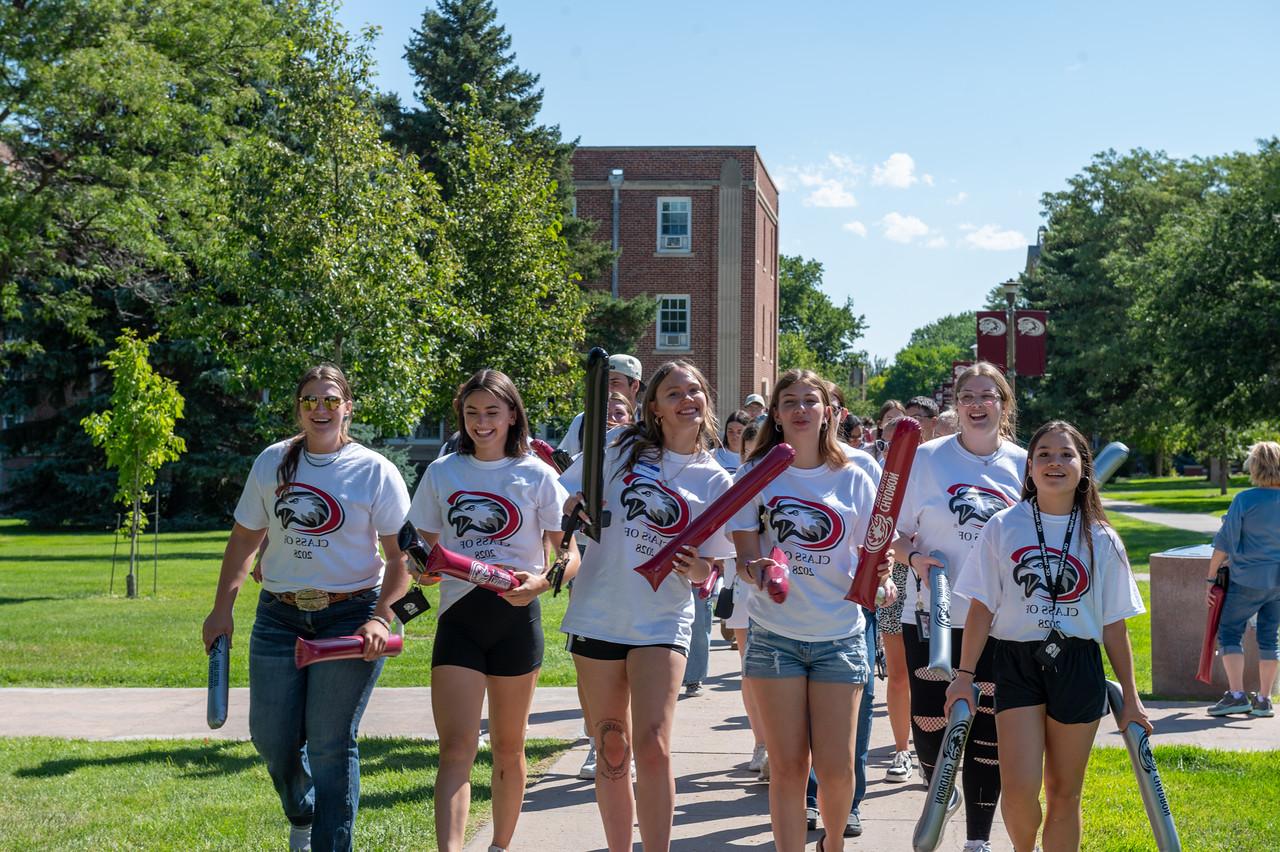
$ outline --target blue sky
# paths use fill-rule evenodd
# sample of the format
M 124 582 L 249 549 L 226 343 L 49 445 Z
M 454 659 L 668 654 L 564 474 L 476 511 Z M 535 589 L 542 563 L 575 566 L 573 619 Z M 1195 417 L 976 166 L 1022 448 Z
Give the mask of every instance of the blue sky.
M 1280 5 L 1262 2 L 1184 3 L 1109 2 L 969 3 L 754 2 L 650 2 L 497 0 L 498 19 L 512 37 L 518 65 L 540 75 L 545 94 L 542 120 L 585 145 L 756 145 L 781 189 L 780 251 L 818 259 L 826 266 L 825 289 L 839 303 L 850 295 L 870 326 L 860 345 L 876 356 L 892 357 L 915 328 L 946 314 L 979 307 L 990 287 L 1021 271 L 1040 218 L 1040 194 L 1061 189 L 1099 150 L 1141 147 L 1187 157 L 1254 149 L 1256 139 L 1280 133 L 1280 87 L 1275 62 L 1280 41 Z M 338 18 L 353 31 L 371 23 L 382 28 L 376 44 L 380 86 L 413 100 L 413 83 L 402 57 L 411 29 L 419 25 L 425 2 L 365 0 L 344 3 Z

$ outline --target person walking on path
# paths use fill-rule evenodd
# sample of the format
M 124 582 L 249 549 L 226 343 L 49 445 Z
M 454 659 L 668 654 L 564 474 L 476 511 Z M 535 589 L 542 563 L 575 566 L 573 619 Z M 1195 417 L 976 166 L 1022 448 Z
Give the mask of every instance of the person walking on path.
M 1040 427 L 1030 441 L 1021 502 L 989 518 L 956 584 L 955 595 L 969 601 L 959 665 L 946 695 L 946 708 L 972 693 L 974 672 L 989 638 L 995 639 L 995 699 L 1000 748 L 1001 811 L 1016 852 L 1032 852 L 1043 819 L 1043 848 L 1049 852 L 1079 850 L 1082 827 L 1081 792 L 1099 721 L 1109 710 L 1099 644 L 1104 645 L 1125 697 L 1120 729 L 1135 721 L 1150 732 L 1152 728 L 1138 695 L 1125 619 L 1145 612 L 1120 536 L 1108 525 L 1093 479 L 1093 462 L 1088 443 L 1073 425 L 1054 420 Z M 1043 784 L 1046 806 L 1042 815 L 1039 796 Z
M 548 553 L 560 554 L 562 507 L 568 496 L 553 470 L 530 451 L 528 425 L 521 396 L 511 380 L 501 372 L 483 368 L 459 388 L 453 401 L 455 421 L 462 426 L 457 452 L 436 461 L 427 470 L 413 498 L 409 519 L 431 546 L 439 545 L 469 558 L 511 568 L 521 585 L 501 594 L 453 577 L 442 578 L 438 622 L 432 653 L 432 710 L 439 738 L 440 763 L 433 797 L 438 848 L 444 852 L 461 852 L 471 799 L 470 775 L 476 756 L 484 701 L 487 694 L 492 770 L 493 836 L 490 852 L 502 852 L 510 845 L 520 814 L 526 778 L 525 733 L 544 650 L 539 595 L 551 587 L 546 576 Z M 572 578 L 577 571 L 577 548 L 570 543 L 565 576 Z
M 1218 639 L 1229 688 L 1218 703 L 1207 710 L 1212 717 L 1246 712 L 1257 717 L 1274 717 L 1272 698 L 1280 655 L 1278 648 L 1280 633 L 1280 443 L 1263 441 L 1250 447 L 1245 466 L 1254 487 L 1235 495 L 1215 537 L 1206 582 L 1213 583 L 1220 566 L 1228 563 L 1230 579 L 1219 626 Z M 1242 639 L 1247 621 L 1257 615 L 1256 635 L 1259 648 L 1259 692 L 1253 696 L 1246 695 L 1243 688 L 1244 661 Z
M 398 469 L 384 457 L 352 441 L 348 430 L 354 402 L 348 382 L 339 367 L 328 363 L 308 370 L 297 384 L 294 412 L 302 432 L 268 447 L 256 458 L 234 513 L 235 521 L 223 558 L 214 605 L 202 628 L 206 650 L 220 636 L 233 637 L 233 606 L 264 536 L 268 541 L 261 559 L 262 583 L 249 648 L 249 725 L 252 741 L 264 760 L 290 826 L 290 850 L 352 850 L 360 784 L 357 728 L 384 662 L 381 658 L 394 616 L 389 606 L 406 592 L 409 579 L 396 538 L 410 504 L 407 489 Z M 294 661 L 295 641 L 355 634 L 364 638 L 365 657 L 298 669 Z
M 640 406 L 642 421 L 623 429 L 604 456 L 604 500 L 613 517 L 598 542 L 587 548 L 562 625 L 584 694 L 597 752 L 596 797 L 610 852 L 630 852 L 636 817 L 645 852 L 660 852 L 669 848 L 675 803 L 675 782 L 671 762 L 671 732 L 694 619 L 692 585 L 708 579 L 712 559 L 730 557 L 733 548 L 723 533 L 716 532 L 699 547 L 686 546 L 656 591 L 636 570 L 732 486 L 730 478 L 712 456 L 718 438 L 706 380 L 694 365 L 676 360 L 662 365 L 654 374 Z M 583 470 L 580 458 L 561 478 L 569 492 L 580 492 Z M 636 773 L 634 800 L 630 771 L 633 749 Z M 580 494 L 566 503 L 564 511 L 572 511 Z

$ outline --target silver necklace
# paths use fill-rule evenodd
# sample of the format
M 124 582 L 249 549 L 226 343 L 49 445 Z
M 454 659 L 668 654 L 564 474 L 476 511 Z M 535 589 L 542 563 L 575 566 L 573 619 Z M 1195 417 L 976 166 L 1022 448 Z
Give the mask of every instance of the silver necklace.
M 663 477 L 661 481 L 664 485 L 669 484 L 685 470 L 700 454 L 702 450 L 696 449 L 673 475 L 665 476 L 666 453 L 661 457 L 659 469 Z
M 345 449 L 348 444 L 343 444 L 332 456 L 325 461 L 321 462 L 317 462 L 314 455 L 307 450 L 304 443 L 302 450 L 304 458 L 310 466 L 318 468 L 326 467 L 336 462 Z

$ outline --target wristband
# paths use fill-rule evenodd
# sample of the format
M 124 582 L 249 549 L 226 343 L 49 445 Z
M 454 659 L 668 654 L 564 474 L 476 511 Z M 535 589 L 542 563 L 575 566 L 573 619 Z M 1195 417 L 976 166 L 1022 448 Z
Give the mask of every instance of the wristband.
M 1216 583 L 1216 578 L 1206 578 L 1205 582 L 1209 584 L 1213 584 Z
M 383 617 L 375 614 L 370 616 L 368 620 L 380 622 L 389 632 L 391 629 L 391 625 L 390 621 Z
M 958 668 L 956 668 L 955 671 L 957 673 L 962 673 L 970 675 L 972 677 L 976 676 L 974 671 Z

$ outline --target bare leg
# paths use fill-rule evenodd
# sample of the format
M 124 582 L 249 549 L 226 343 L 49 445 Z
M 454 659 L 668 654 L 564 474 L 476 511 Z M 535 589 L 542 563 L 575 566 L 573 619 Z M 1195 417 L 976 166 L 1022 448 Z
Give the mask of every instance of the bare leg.
M 769 804 L 771 822 L 776 850 L 780 852 L 803 852 L 806 836 L 806 820 L 804 810 L 804 797 L 808 779 L 810 744 L 808 701 L 808 679 L 801 677 L 785 678 L 748 678 L 753 684 L 770 760 Z M 851 793 L 839 822 L 842 830 L 849 810 Z M 852 777 L 852 759 L 847 767 Z
M 493 845 L 502 848 L 509 848 L 520 815 L 527 775 L 525 752 L 525 733 L 538 675 L 537 669 L 529 674 L 511 677 L 487 677 L 490 743 L 493 762 L 492 775 Z
M 910 721 L 910 688 L 905 651 L 901 634 L 885 634 L 883 636 L 887 674 L 886 701 L 896 752 L 909 751 Z
M 843 848 L 843 831 L 852 806 L 854 791 L 854 765 L 858 714 L 863 686 L 856 684 L 827 683 L 809 681 L 808 686 L 810 748 L 818 783 L 818 805 L 826 836 L 823 846 L 824 852 L 841 852 Z
M 599 660 L 573 655 L 579 681 L 583 688 L 597 750 L 596 798 L 606 836 L 609 852 L 630 852 L 632 847 L 634 808 L 632 785 L 630 780 L 631 736 L 628 711 L 629 689 L 625 661 Z
M 674 813 L 675 781 L 671 763 L 670 743 L 676 703 L 685 667 L 685 658 L 676 651 L 658 646 L 632 649 L 626 662 L 628 680 L 631 685 L 631 712 L 636 771 L 635 795 L 639 827 L 643 848 L 652 852 L 666 852 L 669 848 Z M 624 776 L 629 779 L 629 766 L 623 766 Z
M 1230 654 L 1222 654 L 1221 658 L 1224 670 L 1227 676 L 1229 689 L 1234 692 L 1243 692 L 1244 657 L 1242 653 L 1232 653 Z
M 759 720 L 759 712 L 752 679 L 742 677 L 741 682 L 741 689 L 744 706 L 753 735 L 755 745 L 759 746 L 764 744 L 763 730 Z M 747 630 L 743 628 L 734 628 L 740 659 L 740 663 L 744 662 L 747 637 Z
M 440 761 L 434 795 L 435 817 L 438 849 L 442 852 L 462 852 L 470 799 L 470 775 L 476 755 L 485 687 L 485 677 L 481 672 L 457 666 L 444 665 L 432 668 L 432 705 L 439 741 Z
M 1278 667 L 1280 667 L 1280 661 L 1263 659 L 1259 661 L 1259 693 L 1264 696 L 1270 697 L 1274 691 Z
M 1006 829 L 1017 852 L 1032 852 L 1042 817 L 1039 797 L 1045 753 L 1045 705 L 1007 709 L 995 715 L 1000 749 L 1001 810 Z
M 1045 785 L 1046 813 L 1042 840 L 1045 852 L 1077 852 L 1080 848 L 1082 826 L 1081 793 L 1090 752 L 1099 722 L 1072 724 L 1063 724 L 1046 717 L 1045 724 Z

